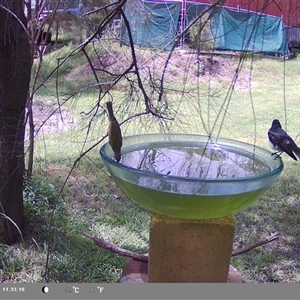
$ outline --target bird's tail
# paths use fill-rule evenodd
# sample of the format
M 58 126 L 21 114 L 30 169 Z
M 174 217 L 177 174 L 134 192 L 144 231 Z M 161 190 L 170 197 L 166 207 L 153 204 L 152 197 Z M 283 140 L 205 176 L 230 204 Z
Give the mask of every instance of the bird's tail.
M 108 102 L 106 102 L 106 104 L 110 120 L 114 119 L 115 118 L 114 115 L 113 111 L 112 102 L 110 101 Z
M 298 158 L 300 159 L 300 148 L 297 146 L 296 146 L 294 151 Z

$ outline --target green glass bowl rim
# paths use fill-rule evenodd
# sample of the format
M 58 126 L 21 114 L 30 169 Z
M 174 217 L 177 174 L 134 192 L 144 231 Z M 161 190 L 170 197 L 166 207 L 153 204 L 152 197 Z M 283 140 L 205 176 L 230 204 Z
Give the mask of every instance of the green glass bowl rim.
M 272 177 L 279 173 L 283 170 L 284 166 L 282 159 L 278 156 L 279 157 L 275 158 L 279 160 L 279 166 L 275 169 L 266 173 L 244 177 L 224 178 L 213 179 L 211 178 L 207 179 L 192 177 L 182 177 L 178 176 L 168 175 L 159 174 L 151 172 L 138 170 L 118 162 L 110 157 L 105 153 L 105 149 L 109 146 L 109 142 L 107 142 L 103 145 L 102 145 L 99 151 L 101 158 L 116 167 L 132 172 L 149 177 L 157 178 L 167 178 L 173 180 L 189 182 L 208 183 L 224 183 L 228 182 L 232 183 L 237 182 L 246 182 L 257 181 L 265 178 Z M 232 142 L 237 143 L 241 145 L 254 147 L 259 150 L 270 154 L 271 157 L 272 152 L 266 149 L 256 145 L 232 139 L 225 138 L 219 137 L 211 137 L 203 135 L 192 134 L 174 133 L 152 133 L 148 134 L 131 135 L 123 137 L 123 140 L 140 137 L 153 136 L 187 136 L 211 138 L 216 139 L 216 141 L 222 140 L 228 142 Z M 256 156 L 260 157 L 259 155 Z

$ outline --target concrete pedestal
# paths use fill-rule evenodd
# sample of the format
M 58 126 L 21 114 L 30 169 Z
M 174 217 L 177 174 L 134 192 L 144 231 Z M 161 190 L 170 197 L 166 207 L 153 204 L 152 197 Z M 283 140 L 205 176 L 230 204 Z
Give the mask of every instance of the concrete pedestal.
M 228 216 L 216 219 L 200 220 L 188 220 L 171 218 L 163 215 L 152 214 L 150 225 L 150 246 L 149 253 L 148 282 L 153 283 L 168 283 L 181 282 L 190 283 L 194 282 L 209 283 L 223 283 L 227 282 L 231 255 L 234 237 L 235 221 L 234 216 Z

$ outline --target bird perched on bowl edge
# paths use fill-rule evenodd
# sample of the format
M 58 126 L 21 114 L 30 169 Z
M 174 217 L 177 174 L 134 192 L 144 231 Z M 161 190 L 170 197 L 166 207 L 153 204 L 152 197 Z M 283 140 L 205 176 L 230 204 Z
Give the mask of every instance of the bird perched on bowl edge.
M 272 125 L 268 132 L 268 136 L 270 143 L 271 146 L 276 152 L 272 154 L 275 155 L 279 156 L 284 152 L 288 154 L 289 156 L 295 160 L 297 160 L 297 156 L 300 160 L 300 149 L 289 135 L 283 130 L 280 122 L 278 119 L 274 119 L 272 123 Z
M 106 104 L 109 116 L 109 124 L 108 131 L 109 143 L 114 153 L 114 158 L 119 162 L 121 158 L 122 137 L 121 130 L 119 124 L 114 115 L 113 111 L 112 102 L 110 101 L 106 103 Z

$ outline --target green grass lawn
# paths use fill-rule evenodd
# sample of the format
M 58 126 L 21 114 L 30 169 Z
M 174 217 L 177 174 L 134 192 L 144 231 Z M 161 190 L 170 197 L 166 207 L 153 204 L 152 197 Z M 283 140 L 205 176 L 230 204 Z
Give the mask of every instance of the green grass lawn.
M 48 280 L 52 282 L 117 282 L 128 259 L 99 248 L 78 233 L 82 231 L 102 238 L 117 245 L 139 253 L 148 253 L 149 214 L 132 203 L 118 188 L 103 166 L 98 152 L 105 139 L 85 156 L 70 173 L 75 160 L 84 151 L 105 137 L 108 123 L 104 108 L 104 102 L 113 99 L 117 118 L 121 121 L 144 110 L 143 99 L 133 75 L 131 85 L 124 78 L 99 102 L 98 90 L 92 87 L 94 79 L 82 54 L 71 57 L 61 69 L 58 77 L 54 74 L 40 89 L 35 100 L 37 105 L 44 107 L 46 99 L 50 103 L 48 111 L 39 112 L 41 121 L 57 108 L 58 103 L 66 103 L 61 107 L 65 113 L 61 121 L 57 120 L 57 114 L 42 127 L 36 139 L 34 178 L 23 193 L 28 221 L 24 236 L 14 246 L 0 245 L 0 276 L 2 282 L 42 282 L 48 250 L 50 254 Z M 273 119 L 278 118 L 291 136 L 298 142 L 299 127 L 300 97 L 299 89 L 300 77 L 299 71 L 300 63 L 297 59 L 286 61 L 260 56 L 245 59 L 233 89 L 229 88 L 240 61 L 235 57 L 215 56 L 214 70 L 205 70 L 204 76 L 197 76 L 194 62 L 196 57 L 189 54 L 176 53 L 170 64 L 165 80 L 165 92 L 161 102 L 157 103 L 157 91 L 150 88 L 160 77 L 167 55 L 163 53 L 156 55 L 149 50 L 140 49 L 138 53 L 140 69 L 147 92 L 153 92 L 152 101 L 161 114 L 174 120 L 163 120 L 151 115 L 134 118 L 122 125 L 123 135 L 152 132 L 174 132 L 218 135 L 254 144 L 269 149 L 267 133 Z M 300 236 L 299 232 L 300 216 L 299 194 L 300 172 L 299 163 L 282 154 L 285 167 L 283 173 L 270 190 L 251 206 L 236 215 L 235 249 L 249 245 L 277 231 L 280 239 L 242 255 L 232 258 L 231 264 L 238 269 L 247 282 L 300 282 Z M 128 48 L 101 47 L 97 53 L 104 53 L 109 48 L 109 55 L 95 61 L 109 60 L 116 56 L 123 65 L 128 65 Z M 41 77 L 46 78 L 56 64 L 56 59 L 67 54 L 72 49 L 70 45 L 47 56 Z

